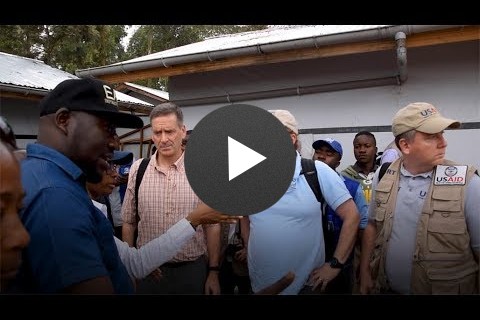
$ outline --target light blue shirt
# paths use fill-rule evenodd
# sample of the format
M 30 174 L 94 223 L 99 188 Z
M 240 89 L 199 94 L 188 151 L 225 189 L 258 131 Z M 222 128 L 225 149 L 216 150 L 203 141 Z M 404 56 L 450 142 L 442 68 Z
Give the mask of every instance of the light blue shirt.
M 279 201 L 266 210 L 249 216 L 250 222 L 250 229 L 248 259 L 249 273 L 253 291 L 255 292 L 273 283 L 290 271 L 295 272 L 295 278 L 292 284 L 280 294 L 297 294 L 306 283 L 312 270 L 325 263 L 325 253 L 320 205 L 302 173 L 300 177 L 301 168 L 300 157 L 297 151 L 296 166 L 291 184 L 286 192 Z M 343 181 L 336 172 L 322 162 L 315 161 L 321 189 L 326 201 L 334 210 L 351 197 Z

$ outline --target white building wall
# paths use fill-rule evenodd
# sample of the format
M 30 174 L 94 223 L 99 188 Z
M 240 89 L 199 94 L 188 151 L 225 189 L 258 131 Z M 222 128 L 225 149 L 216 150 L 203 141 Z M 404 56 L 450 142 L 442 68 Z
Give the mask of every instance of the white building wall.
M 0 114 L 5 117 L 11 126 L 16 136 L 37 136 L 38 130 L 39 109 L 37 107 L 39 101 L 33 100 L 20 100 L 9 98 L 0 98 Z M 17 139 L 17 144 L 19 148 L 25 148 L 27 143 L 35 142 L 36 139 Z
M 323 132 L 319 134 L 305 134 L 301 135 L 302 145 L 302 155 L 308 157 L 312 156 L 311 143 L 318 138 L 331 137 L 341 142 L 344 148 L 344 156 L 339 170 L 355 162 L 352 143 L 355 133 L 368 127 L 377 139 L 377 145 L 380 152 L 393 138 L 393 134 L 378 126 L 390 126 L 392 118 L 398 109 L 411 102 L 420 101 L 430 102 L 436 106 L 444 116 L 457 119 L 474 129 L 447 130 L 445 135 L 449 144 L 447 151 L 447 159 L 474 165 L 480 168 L 480 126 L 479 41 L 472 41 L 463 43 L 408 49 L 408 80 L 402 85 L 385 86 L 260 100 L 236 102 L 254 105 L 266 109 L 289 109 L 298 120 L 300 129 L 309 129 Z M 173 77 L 170 81 L 170 96 L 171 100 L 218 95 L 227 93 L 231 94 L 252 91 L 311 85 L 388 76 L 396 74 L 394 51 L 378 53 L 278 64 Z M 187 128 L 192 129 L 200 119 L 212 111 L 229 103 L 221 103 L 212 105 L 183 106 Z
M 300 128 L 322 133 L 302 134 L 302 154 L 307 157 L 312 156 L 311 142 L 319 138 L 332 137 L 340 141 L 344 148 L 344 157 L 339 169 L 355 162 L 353 154 L 352 140 L 356 132 L 368 128 L 376 137 L 379 150 L 383 149 L 393 138 L 390 132 L 381 128 L 375 130 L 377 126 L 389 126 L 396 110 L 410 102 L 423 101 L 434 103 L 445 116 L 457 119 L 474 128 L 445 132 L 448 142 L 447 157 L 456 161 L 475 165 L 480 168 L 480 150 L 477 146 L 480 140 L 480 90 L 479 76 L 480 70 L 479 41 L 471 41 L 463 43 L 408 49 L 408 80 L 400 86 L 387 86 L 311 94 L 306 95 L 237 102 L 255 105 L 267 109 L 285 108 L 290 110 L 297 118 Z M 345 56 L 225 70 L 220 71 L 172 77 L 169 85 L 171 100 L 274 89 L 301 86 L 306 86 L 396 75 L 395 52 L 389 51 L 351 56 Z M 30 100 L 15 101 L 9 98 L 0 98 L 0 114 L 8 119 L 16 135 L 38 135 L 38 101 Z M 193 129 L 200 119 L 215 109 L 228 104 L 200 105 L 183 107 L 187 129 Z M 124 149 L 133 151 L 138 158 L 138 145 L 129 145 Z M 18 139 L 18 145 L 23 148 L 30 140 Z M 117 129 L 120 135 L 131 130 Z M 143 117 L 145 125 L 149 123 L 148 117 Z M 149 129 L 145 136 L 151 135 Z

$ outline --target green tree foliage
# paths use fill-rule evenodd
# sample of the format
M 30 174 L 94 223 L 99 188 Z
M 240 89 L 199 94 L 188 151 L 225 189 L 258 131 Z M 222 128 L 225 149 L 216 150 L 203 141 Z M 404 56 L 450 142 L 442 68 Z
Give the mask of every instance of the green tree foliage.
M 122 45 L 122 41 L 125 37 L 127 26 L 123 25 L 0 25 L 0 51 L 25 57 L 41 60 L 51 66 L 65 71 L 74 74 L 76 70 L 106 65 L 185 45 L 203 40 L 209 37 L 261 29 L 265 29 L 267 25 L 144 25 L 139 27 L 130 40 L 126 51 Z M 154 88 L 166 89 L 166 79 L 150 79 L 136 83 Z
M 114 63 L 124 58 L 124 50 L 121 44 L 121 40 L 126 34 L 124 26 L 114 25 L 115 26 L 101 25 L 72 25 L 64 26 L 56 25 L 48 27 L 48 32 L 44 37 L 44 49 L 43 61 L 48 64 L 66 71 L 72 73 L 76 70 Z
M 222 35 L 264 29 L 268 27 L 265 25 L 170 25 L 142 25 L 136 31 L 131 38 L 127 48 L 126 57 L 130 59 L 170 49 L 205 40 L 207 38 Z M 158 79 L 150 79 L 138 81 L 136 83 L 145 86 L 164 90 L 167 86 L 167 78 L 160 78 Z
M 125 53 L 120 41 L 126 36 L 125 25 L 49 25 L 29 26 L 16 26 L 0 26 L 0 51 L 26 57 L 42 60 L 47 64 L 70 73 L 75 73 L 75 70 L 109 64 L 125 59 Z
M 44 26 L 38 25 L 0 25 L 0 51 L 29 58 L 38 58 L 41 52 L 41 36 L 44 30 Z

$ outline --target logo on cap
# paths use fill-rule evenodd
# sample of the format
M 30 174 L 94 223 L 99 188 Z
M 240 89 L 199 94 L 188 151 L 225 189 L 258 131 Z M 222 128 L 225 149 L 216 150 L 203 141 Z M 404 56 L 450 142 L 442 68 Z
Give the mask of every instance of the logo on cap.
M 115 92 L 112 88 L 107 85 L 103 85 L 103 87 L 105 94 L 105 100 L 104 98 L 105 103 L 111 104 L 115 106 L 118 106 L 118 103 L 116 97 Z
M 438 113 L 437 109 L 434 107 L 430 107 L 432 108 L 428 108 L 421 111 L 420 113 L 424 118 L 428 118 L 428 117 L 437 113 Z

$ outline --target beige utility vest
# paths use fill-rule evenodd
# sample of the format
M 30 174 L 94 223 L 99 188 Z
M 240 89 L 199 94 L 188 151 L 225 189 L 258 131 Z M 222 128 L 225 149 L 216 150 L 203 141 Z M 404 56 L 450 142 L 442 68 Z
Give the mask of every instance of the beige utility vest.
M 432 182 L 425 200 L 418 224 L 416 236 L 416 244 L 413 259 L 411 282 L 411 294 L 467 294 L 478 293 L 478 264 L 475 260 L 471 247 L 464 213 L 465 193 L 466 186 L 476 170 L 474 167 L 467 166 L 464 185 L 434 185 L 438 166 L 433 170 Z M 375 293 L 381 293 L 390 291 L 385 269 L 386 252 L 392 229 L 394 211 L 397 197 L 401 164 L 403 160 L 400 158 L 391 164 L 375 189 L 375 217 L 377 232 L 371 263 L 372 277 L 375 282 Z M 445 159 L 443 164 L 455 171 L 454 167 L 459 165 Z

